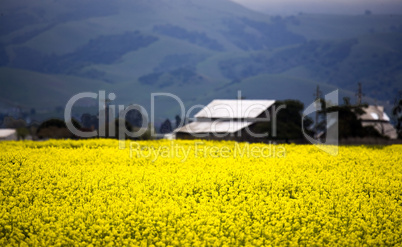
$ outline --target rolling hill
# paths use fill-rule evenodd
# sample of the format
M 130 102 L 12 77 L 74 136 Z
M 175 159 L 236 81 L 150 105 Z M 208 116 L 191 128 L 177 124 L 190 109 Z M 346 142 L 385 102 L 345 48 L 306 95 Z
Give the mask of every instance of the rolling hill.
M 88 0 L 84 1 L 72 0 L 13 1 L 7 0 L 2 3 L 0 21 L 0 106 L 4 109 L 11 105 L 18 105 L 24 108 L 50 109 L 65 105 L 68 99 L 78 92 L 103 90 L 116 93 L 116 104 L 138 103 L 149 109 L 151 92 L 168 92 L 178 95 L 188 107 L 197 104 L 207 104 L 209 100 L 216 98 L 235 98 L 239 89 L 246 98 L 299 99 L 306 103 L 312 102 L 314 89 L 319 84 L 325 93 L 339 87 L 342 96 L 353 97 L 359 81 L 363 82 L 364 92 L 369 102 L 375 99 L 389 107 L 397 91 L 402 89 L 402 15 L 365 15 L 351 16 L 300 14 L 296 16 L 270 16 L 250 10 L 228 0 Z M 162 118 L 171 117 L 178 112 L 178 104 L 171 100 L 160 101 L 157 114 Z

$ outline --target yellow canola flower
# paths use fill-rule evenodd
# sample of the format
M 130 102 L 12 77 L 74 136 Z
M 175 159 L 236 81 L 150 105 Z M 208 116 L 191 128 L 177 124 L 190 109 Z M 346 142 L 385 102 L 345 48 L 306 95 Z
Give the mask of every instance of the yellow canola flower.
M 381 245 L 402 245 L 402 146 L 360 146 L 340 147 L 338 156 L 330 156 L 313 146 L 249 144 L 245 143 L 206 141 L 144 141 L 132 143 L 127 141 L 126 149 L 120 149 L 117 140 L 98 140 L 29 142 L 0 142 L 0 246 L 43 246 L 63 245 L 86 246 L 279 246 L 318 245 L 342 246 Z

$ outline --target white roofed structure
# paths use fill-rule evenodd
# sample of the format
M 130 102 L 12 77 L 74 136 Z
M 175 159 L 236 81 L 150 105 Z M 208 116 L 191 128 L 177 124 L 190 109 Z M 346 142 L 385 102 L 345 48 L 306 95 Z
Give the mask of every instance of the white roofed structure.
M 246 127 L 250 126 L 253 122 L 249 122 L 241 121 L 243 122 L 233 121 L 217 121 L 215 122 L 211 121 L 209 122 L 193 122 L 175 130 L 175 132 L 199 133 L 234 133 Z
M 17 140 L 18 138 L 17 133 L 15 129 L 0 129 L 0 140 Z
M 202 136 L 209 136 L 210 139 L 237 139 L 241 136 L 247 135 L 245 129 L 253 126 L 254 123 L 259 122 L 269 122 L 266 118 L 270 116 L 269 109 L 275 104 L 275 100 L 214 100 L 195 115 L 195 121 L 184 126 L 177 128 L 174 132 L 177 138 L 193 139 Z M 230 138 L 226 137 L 230 135 Z
M 390 119 L 386 113 L 384 111 L 384 107 L 382 106 L 378 106 L 370 105 L 366 108 L 364 108 L 362 109 L 366 112 L 364 114 L 360 116 L 360 119 L 363 121 L 382 121 L 389 122 L 390 120 Z
M 362 126 L 373 126 L 377 131 L 383 135 L 387 136 L 391 139 L 397 139 L 398 135 L 396 130 L 392 124 L 390 123 L 390 119 L 388 115 L 384 112 L 384 107 L 382 106 L 369 105 L 367 108 L 362 108 L 365 112 L 364 114 L 360 116 L 360 118 L 362 122 Z
M 197 118 L 222 119 L 241 119 L 256 118 L 273 105 L 276 102 L 273 100 L 214 100 L 194 116 Z

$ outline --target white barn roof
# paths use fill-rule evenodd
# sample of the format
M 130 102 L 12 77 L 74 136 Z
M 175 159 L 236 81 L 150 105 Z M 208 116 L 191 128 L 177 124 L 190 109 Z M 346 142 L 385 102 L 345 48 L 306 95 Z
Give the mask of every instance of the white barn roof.
M 16 140 L 17 136 L 16 131 L 15 129 L 0 129 L 0 140 Z
M 237 119 L 256 118 L 275 103 L 275 100 L 214 100 L 210 103 L 194 116 L 197 118 L 212 118 Z
M 372 126 L 380 133 L 387 136 L 392 139 L 397 139 L 398 135 L 396 130 L 390 122 L 390 118 L 389 117 L 384 111 L 384 107 L 382 106 L 369 105 L 367 108 L 362 108 L 365 112 L 364 114 L 360 116 L 361 121 L 362 119 L 362 124 L 364 127 L 368 126 Z
M 234 133 L 238 131 L 251 125 L 254 122 L 244 121 L 212 121 L 208 122 L 193 122 L 175 130 L 174 132 L 195 133 Z
M 384 107 L 382 106 L 378 106 L 370 105 L 366 108 L 364 108 L 362 109 L 366 112 L 364 114 L 360 116 L 361 120 L 366 121 L 384 121 L 389 122 L 390 120 L 390 119 L 386 113 L 384 111 Z

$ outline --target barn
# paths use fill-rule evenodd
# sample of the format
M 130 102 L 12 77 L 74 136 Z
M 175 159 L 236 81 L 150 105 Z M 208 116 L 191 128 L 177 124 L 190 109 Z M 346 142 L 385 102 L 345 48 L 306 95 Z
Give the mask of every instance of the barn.
M 362 108 L 365 112 L 364 114 L 360 116 L 360 118 L 362 122 L 362 126 L 364 127 L 369 126 L 373 126 L 377 131 L 383 135 L 388 137 L 391 139 L 397 139 L 398 135 L 396 130 L 392 124 L 390 123 L 390 119 L 386 113 L 384 111 L 384 106 L 370 105 L 366 108 Z
M 17 140 L 18 138 L 17 133 L 15 129 L 0 129 L 0 141 L 9 140 Z
M 237 100 L 214 100 L 195 115 L 195 121 L 178 128 L 174 132 L 176 136 L 176 139 L 197 139 L 220 140 L 253 141 L 262 141 L 264 137 L 257 136 L 254 130 L 254 126 L 258 123 L 270 122 L 271 110 L 275 103 L 275 100 L 246 100 L 241 99 Z

